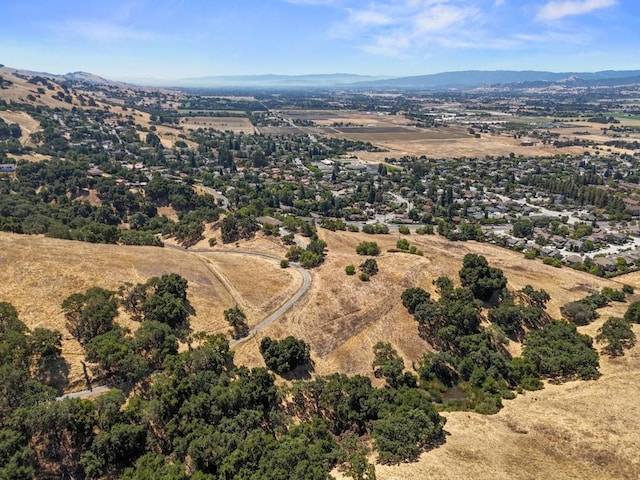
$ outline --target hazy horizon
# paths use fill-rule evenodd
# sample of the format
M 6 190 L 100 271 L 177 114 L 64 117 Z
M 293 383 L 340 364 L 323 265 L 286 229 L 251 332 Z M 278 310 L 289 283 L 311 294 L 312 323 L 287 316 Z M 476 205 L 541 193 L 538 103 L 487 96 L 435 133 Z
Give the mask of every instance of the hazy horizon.
M 543 0 L 528 2 L 509 0 L 265 0 L 207 1 L 161 0 L 115 0 L 107 4 L 74 0 L 66 2 L 5 2 L 3 8 L 7 21 L 0 34 L 3 47 L 0 53 L 0 62 L 11 67 L 57 73 L 84 71 L 116 80 L 150 79 L 171 80 L 212 76 L 346 74 L 398 77 L 468 70 L 534 70 L 560 72 L 589 72 L 607 70 L 636 70 L 635 53 L 640 42 L 636 26 L 640 5 L 632 0 Z

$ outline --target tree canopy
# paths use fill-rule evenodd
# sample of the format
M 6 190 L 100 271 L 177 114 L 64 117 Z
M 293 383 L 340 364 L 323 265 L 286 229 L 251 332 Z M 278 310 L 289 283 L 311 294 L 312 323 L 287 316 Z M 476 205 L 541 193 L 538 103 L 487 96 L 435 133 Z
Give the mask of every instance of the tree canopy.
M 506 287 L 507 281 L 500 269 L 493 267 L 489 267 L 486 258 L 480 255 L 472 254 L 466 254 L 463 260 L 463 266 L 459 273 L 462 285 L 471 289 L 475 297 L 485 302 L 491 299 L 493 295 L 500 292 Z
M 310 363 L 310 348 L 307 343 L 292 336 L 289 336 L 282 340 L 276 340 L 266 337 L 260 342 L 260 351 L 268 368 L 281 375 L 289 372 L 301 365 Z

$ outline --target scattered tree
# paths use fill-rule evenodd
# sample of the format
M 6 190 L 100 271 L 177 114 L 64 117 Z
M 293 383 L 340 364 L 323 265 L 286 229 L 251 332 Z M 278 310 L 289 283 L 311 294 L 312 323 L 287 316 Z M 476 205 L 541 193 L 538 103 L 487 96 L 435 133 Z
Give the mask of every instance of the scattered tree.
M 606 343 L 603 350 L 612 357 L 620 356 L 624 354 L 624 350 L 635 346 L 635 335 L 629 322 L 623 318 L 611 317 L 606 321 L 598 331 L 596 340 L 601 343 Z
M 310 348 L 307 343 L 292 336 L 289 336 L 282 340 L 276 340 L 266 337 L 260 342 L 260 351 L 268 368 L 276 373 L 281 375 L 290 372 L 300 365 L 310 364 Z
M 380 254 L 380 248 L 376 242 L 365 242 L 360 243 L 356 248 L 357 254 L 361 255 L 376 256 Z
M 367 274 L 367 275 L 372 276 L 378 273 L 378 267 L 377 263 L 375 259 L 366 259 L 359 267 L 360 271 Z
M 234 333 L 234 338 L 241 338 L 246 336 L 249 332 L 249 327 L 246 320 L 246 316 L 242 310 L 237 306 L 232 308 L 231 308 L 224 311 L 224 317 L 227 322 L 232 326 Z

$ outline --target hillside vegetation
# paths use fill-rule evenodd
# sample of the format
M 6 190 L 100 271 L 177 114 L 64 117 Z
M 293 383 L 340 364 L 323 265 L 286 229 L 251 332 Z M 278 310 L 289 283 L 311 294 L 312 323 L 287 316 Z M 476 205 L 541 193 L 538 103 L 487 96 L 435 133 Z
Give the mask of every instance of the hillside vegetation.
M 640 285 L 637 206 L 640 196 L 633 140 L 640 130 L 611 116 L 593 117 L 599 102 L 561 97 L 552 113 L 588 119 L 587 133 L 562 133 L 515 122 L 483 123 L 493 114 L 474 113 L 466 126 L 444 124 L 423 109 L 431 99 L 402 95 L 385 98 L 386 106 L 370 95 L 276 94 L 236 97 L 138 88 L 79 75 L 60 77 L 0 67 L 0 366 L 0 477 L 11 479 L 261 479 L 532 478 L 638 478 L 640 370 Z M 425 145 L 454 145 L 473 141 L 473 152 L 492 142 L 503 142 L 499 155 L 485 149 L 474 158 L 426 158 Z M 465 109 L 476 102 L 489 112 L 511 107 L 513 98 L 459 97 L 449 92 L 441 100 Z M 523 114 L 539 117 L 542 99 L 533 96 Z M 535 156 L 521 156 L 529 147 L 523 136 L 538 140 Z M 606 152 L 603 147 L 622 133 L 630 138 Z
M 259 350 L 260 339 L 266 337 L 285 338 L 284 332 L 305 340 L 310 346 L 314 376 L 337 372 L 365 375 L 382 387 L 381 381 L 373 376 L 374 346 L 381 341 L 391 343 L 409 371 L 425 352 L 434 348 L 419 335 L 418 326 L 403 306 L 400 294 L 407 288 L 422 286 L 438 298 L 432 282 L 435 276 L 451 275 L 454 280 L 465 252 L 479 251 L 489 259 L 490 264 L 502 267 L 511 289 L 523 282 L 539 285 L 552 292 L 549 311 L 558 314 L 561 304 L 584 297 L 587 290 L 596 291 L 607 285 L 620 288 L 620 284 L 584 274 L 584 278 L 562 278 L 563 271 L 533 261 L 525 273 L 497 247 L 467 244 L 468 249 L 449 249 L 450 243 L 437 237 L 411 239 L 426 252 L 424 257 L 383 251 L 394 244 L 393 238 L 377 237 L 383 252 L 377 258 L 381 271 L 371 282 L 364 282 L 344 274 L 344 264 L 358 262 L 357 246 L 367 235 L 320 231 L 329 248 L 326 264 L 314 271 L 312 289 L 299 304 L 262 334 L 235 347 L 234 364 L 264 367 Z M 376 467 L 378 478 L 404 478 L 407 474 L 453 478 L 465 471 L 472 471 L 477 478 L 515 478 L 510 470 L 527 456 L 549 457 L 541 470 L 520 467 L 520 478 L 544 478 L 538 472 L 558 470 L 569 479 L 578 467 L 591 477 L 628 478 L 638 467 L 630 448 L 637 440 L 637 433 L 622 426 L 637 413 L 628 404 L 628 394 L 634 392 L 634 377 L 639 373 L 637 346 L 618 361 L 601 357 L 601 377 L 597 381 L 547 385 L 544 390 L 524 394 L 505 402 L 502 410 L 494 416 L 457 412 L 445 413 L 449 435 L 444 445 L 420 456 L 418 462 L 404 466 Z M 234 256 L 199 254 L 164 249 L 160 269 L 152 247 L 117 247 L 2 234 L 3 256 L 12 268 L 5 270 L 3 298 L 13 298 L 20 315 L 30 328 L 45 326 L 65 331 L 61 301 L 67 295 L 97 284 L 114 289 L 123 282 L 140 282 L 152 276 L 173 271 L 183 274 L 189 281 L 189 299 L 197 312 L 190 320 L 194 331 L 229 331 L 221 311 L 234 304 L 228 289 L 232 284 L 236 295 L 251 297 L 254 288 L 244 283 L 239 264 L 228 265 Z M 80 386 L 81 370 L 78 361 L 83 350 L 64 333 L 63 354 L 70 361 Z M 219 257 L 223 271 L 233 270 L 233 283 L 217 284 L 198 257 L 205 257 L 215 265 Z M 240 250 L 261 251 L 283 255 L 284 249 L 266 237 L 242 244 Z M 275 280 L 274 274 L 284 275 L 284 289 L 291 281 L 288 270 L 265 261 L 264 275 Z M 629 303 L 602 308 L 600 313 L 622 316 Z M 594 335 L 603 322 L 603 318 L 581 329 Z M 324 305 L 322 321 L 301 322 L 303 318 L 312 319 L 320 305 Z M 338 277 L 348 279 L 339 289 L 322 287 L 335 281 Z M 603 436 L 613 428 L 617 439 L 614 443 L 603 443 Z M 41 281 L 35 284 L 28 273 L 39 268 Z M 103 271 L 106 283 L 95 281 L 95 270 Z M 607 401 L 610 390 L 619 392 L 615 402 Z M 634 276 L 627 276 L 624 283 L 637 284 Z M 580 429 L 591 432 L 593 436 L 579 437 Z M 130 320 L 121 316 L 117 321 L 133 326 Z M 391 303 L 391 309 L 379 309 L 383 302 Z M 500 438 L 501 448 L 488 447 Z M 331 336 L 326 332 L 330 324 L 336 325 Z M 545 274 L 550 270 L 557 274 L 555 279 Z M 519 344 L 515 343 L 508 348 L 515 352 Z M 552 449 L 540 449 L 541 445 L 553 445 Z M 602 398 L 602 403 L 592 403 L 593 398 Z M 451 469 L 449 462 L 457 462 L 457 468 Z M 199 319 L 218 318 L 213 323 Z M 575 404 L 583 406 L 579 413 L 574 408 Z M 58 323 L 45 320 L 58 317 Z M 546 417 L 554 411 L 553 421 Z

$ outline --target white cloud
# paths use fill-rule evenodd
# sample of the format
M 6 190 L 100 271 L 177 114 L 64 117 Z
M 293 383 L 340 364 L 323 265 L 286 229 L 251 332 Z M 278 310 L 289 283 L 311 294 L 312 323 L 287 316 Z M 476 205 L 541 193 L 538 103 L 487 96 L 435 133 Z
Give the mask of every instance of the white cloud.
M 413 22 L 416 33 L 425 33 L 430 32 L 443 31 L 458 24 L 464 23 L 467 19 L 472 17 L 479 12 L 474 8 L 462 8 L 445 5 L 438 5 L 421 12 L 416 16 Z
M 561 19 L 568 16 L 573 16 L 586 14 L 599 9 L 611 7 L 617 4 L 617 0 L 554 0 L 545 4 L 538 12 L 536 19 L 540 21 L 552 21 Z
M 375 0 L 363 6 L 355 2 L 348 2 L 350 6 L 341 8 L 347 13 L 346 19 L 333 27 L 330 32 L 333 37 L 351 40 L 359 48 L 367 52 L 385 55 L 402 56 L 413 48 L 434 45 L 443 45 L 449 41 L 445 37 L 452 35 L 459 36 L 461 29 L 479 15 L 480 9 L 460 0 Z M 322 0 L 292 0 L 298 2 L 318 2 Z
M 370 9 L 366 10 L 358 10 L 348 9 L 350 18 L 350 21 L 358 25 L 367 26 L 376 26 L 393 24 L 394 20 L 391 16 L 380 11 Z
M 78 37 L 86 40 L 95 41 L 101 41 L 105 42 L 127 40 L 150 41 L 160 40 L 166 37 L 153 32 L 138 30 L 128 27 L 106 22 L 79 20 L 68 20 L 64 22 L 50 25 L 51 29 L 61 34 L 74 37 Z
M 433 54 L 443 49 L 474 50 L 478 49 L 495 50 L 508 50 L 528 48 L 535 44 L 542 44 L 558 41 L 581 45 L 588 43 L 590 32 L 541 29 L 540 20 L 547 22 L 615 5 L 618 0 L 540 0 L 537 16 L 531 14 L 531 5 L 524 8 L 506 0 L 281 0 L 293 4 L 323 6 L 333 10 L 338 19 L 328 29 L 328 35 L 334 40 L 347 42 L 350 47 L 380 55 L 400 57 L 411 57 Z

